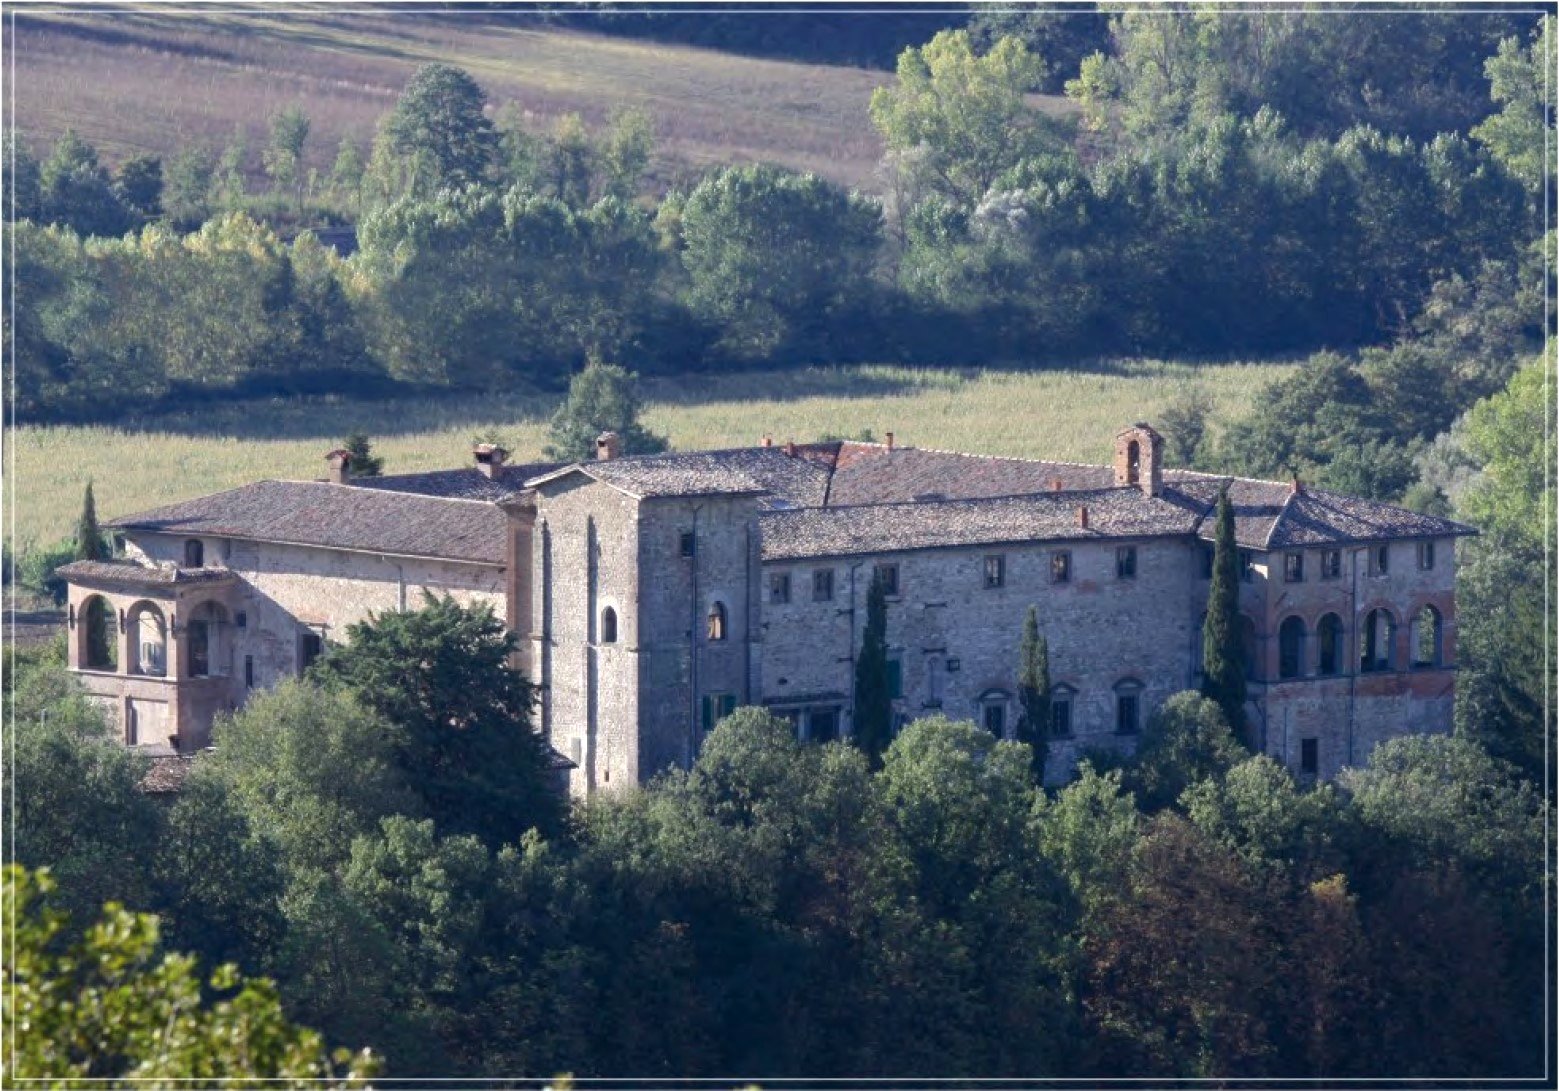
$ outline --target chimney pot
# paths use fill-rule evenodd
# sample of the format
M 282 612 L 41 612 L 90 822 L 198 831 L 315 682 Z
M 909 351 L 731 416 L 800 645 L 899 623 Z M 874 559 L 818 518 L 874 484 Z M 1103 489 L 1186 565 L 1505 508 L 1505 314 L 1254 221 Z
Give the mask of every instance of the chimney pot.
M 894 432 L 888 430 L 885 434 L 886 446 L 889 451 L 893 450 L 895 446 Z
M 1078 525 L 1083 529 L 1089 529 L 1089 513 L 1086 504 L 1078 507 Z
M 1304 492 L 1302 482 L 1299 476 L 1295 474 L 1292 479 L 1291 491 L 1293 495 L 1298 495 Z
M 478 472 L 491 479 L 504 464 L 508 454 L 507 450 L 495 444 L 482 443 L 473 446 L 473 454 Z
M 348 451 L 338 448 L 327 453 L 325 457 L 329 465 L 329 482 L 336 484 L 348 484 L 351 457 Z
M 598 460 L 611 460 L 621 456 L 621 439 L 618 433 L 609 431 L 600 434 L 596 441 L 596 452 Z
M 773 439 L 771 435 L 766 434 L 762 436 L 761 445 L 764 448 L 772 448 L 773 444 Z
M 797 446 L 793 440 L 787 440 L 783 447 L 784 453 L 789 457 L 794 459 L 797 455 Z
M 1050 484 L 1052 491 L 1061 492 L 1063 488 L 1062 478 L 1056 477 L 1051 479 Z

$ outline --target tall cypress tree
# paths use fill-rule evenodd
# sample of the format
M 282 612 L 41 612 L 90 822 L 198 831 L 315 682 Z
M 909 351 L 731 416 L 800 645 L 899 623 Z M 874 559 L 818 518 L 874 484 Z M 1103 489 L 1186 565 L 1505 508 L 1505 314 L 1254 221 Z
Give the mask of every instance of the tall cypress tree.
M 89 481 L 86 486 L 82 510 L 77 525 L 75 537 L 75 560 L 103 560 L 106 554 L 103 538 L 96 514 L 92 483 Z
M 1220 492 L 1217 509 L 1213 564 L 1203 635 L 1203 678 L 1201 692 L 1220 706 L 1237 738 L 1245 739 L 1244 707 L 1246 698 L 1244 653 L 1240 639 L 1238 606 L 1239 562 L 1234 533 L 1232 509 L 1226 488 Z
M 860 652 L 856 661 L 852 735 L 856 745 L 867 754 L 874 767 L 880 766 L 883 753 L 889 744 L 891 728 L 891 698 L 889 687 L 886 635 L 886 590 L 879 573 L 874 573 L 867 595 L 866 619 Z
M 1050 738 L 1051 705 L 1050 694 L 1051 689 L 1047 639 L 1039 634 L 1036 607 L 1030 606 L 1026 616 L 1020 649 L 1019 694 L 1022 713 L 1018 737 L 1032 749 L 1032 769 L 1036 784 L 1043 786 Z

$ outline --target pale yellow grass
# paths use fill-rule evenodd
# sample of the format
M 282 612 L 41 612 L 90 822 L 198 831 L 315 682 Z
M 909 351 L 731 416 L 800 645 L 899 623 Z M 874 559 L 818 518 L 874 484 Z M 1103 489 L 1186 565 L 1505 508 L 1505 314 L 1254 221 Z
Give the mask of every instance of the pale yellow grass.
M 1287 373 L 1293 365 L 1134 362 L 1091 369 L 1026 372 L 872 367 L 815 369 L 763 375 L 694 376 L 646 383 L 646 423 L 682 449 L 756 444 L 765 433 L 778 441 L 893 431 L 900 444 L 1086 462 L 1106 462 L 1114 428 L 1134 420 L 1154 420 L 1178 391 L 1197 390 L 1219 419 L 1243 413 L 1260 386 Z M 70 535 L 86 481 L 93 480 L 100 516 L 106 519 L 269 477 L 307 479 L 323 476 L 325 452 L 353 428 L 369 432 L 390 473 L 464 465 L 473 435 L 498 432 L 520 459 L 539 459 L 555 398 L 519 397 L 388 403 L 292 402 L 253 403 L 117 426 L 65 427 L 26 426 L 7 433 L 6 480 L 7 537 L 23 549 Z

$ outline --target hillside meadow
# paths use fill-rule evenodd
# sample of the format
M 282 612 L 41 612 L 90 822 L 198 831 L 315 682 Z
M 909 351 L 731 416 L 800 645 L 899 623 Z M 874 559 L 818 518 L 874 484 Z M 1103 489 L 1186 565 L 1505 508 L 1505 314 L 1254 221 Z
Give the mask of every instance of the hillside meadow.
M 1290 364 L 1198 364 L 1136 361 L 1040 372 L 875 367 L 817 368 L 770 374 L 703 375 L 645 382 L 646 423 L 680 450 L 755 444 L 767 433 L 778 442 L 894 431 L 898 443 L 992 454 L 1103 462 L 1115 427 L 1139 419 L 1152 420 L 1184 388 L 1200 392 L 1217 418 L 1226 419 L 1247 409 L 1259 387 L 1292 371 Z M 462 465 L 469 460 L 472 438 L 497 436 L 521 459 L 539 459 L 556 397 L 530 395 L 371 402 L 304 400 L 240 403 L 108 426 L 24 426 L 7 432 L 8 538 L 22 550 L 70 535 L 86 482 L 93 480 L 100 516 L 106 519 L 268 477 L 309 479 L 324 476 L 323 454 L 353 429 L 367 432 L 392 473 Z
M 240 135 L 247 145 L 246 164 L 252 185 L 264 184 L 259 162 L 269 116 L 284 107 L 301 103 L 312 121 L 305 166 L 327 175 L 343 137 L 367 149 L 376 125 L 417 67 L 434 61 L 458 65 L 482 83 L 494 113 L 512 102 L 525 112 L 531 131 L 544 131 L 561 115 L 576 111 L 594 126 L 617 107 L 641 106 L 654 118 L 658 136 L 652 179 L 663 185 L 715 163 L 767 161 L 870 189 L 882 146 L 866 115 L 871 91 L 891 79 L 889 72 L 771 60 L 553 29 L 540 14 L 531 25 L 411 14 L 181 10 L 139 8 L 134 10 L 28 11 L 14 17 L 6 61 L 15 77 L 10 122 L 38 152 L 69 126 L 115 162 L 141 152 L 167 157 L 189 142 L 219 150 Z M 1047 111 L 1072 111 L 1064 98 L 1044 98 Z

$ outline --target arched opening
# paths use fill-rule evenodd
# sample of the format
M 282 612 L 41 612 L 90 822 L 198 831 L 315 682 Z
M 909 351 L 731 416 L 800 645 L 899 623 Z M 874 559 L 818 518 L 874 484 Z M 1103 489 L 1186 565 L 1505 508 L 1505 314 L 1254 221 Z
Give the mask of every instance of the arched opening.
M 1384 608 L 1377 608 L 1367 615 L 1361 632 L 1360 651 L 1360 672 L 1379 672 L 1393 669 L 1396 622 L 1392 614 Z
M 1245 678 L 1249 680 L 1258 680 L 1262 675 L 1258 654 L 1256 630 L 1255 622 L 1247 615 L 1240 615 L 1238 625 L 1239 644 Z
M 1000 689 L 991 689 L 983 693 L 979 700 L 981 711 L 981 726 L 999 741 L 1007 739 L 1008 723 L 1008 707 L 1011 695 Z
M 1127 450 L 1127 483 L 1131 485 L 1139 485 L 1140 477 L 1140 445 L 1138 441 L 1133 440 L 1128 443 Z
M 198 539 L 189 539 L 184 542 L 184 567 L 196 568 L 203 567 L 203 542 Z
M 187 626 L 188 676 L 193 677 L 226 676 L 231 672 L 231 636 L 226 612 L 220 604 L 208 601 L 194 608 Z
M 617 613 L 612 607 L 607 607 L 602 611 L 601 624 L 601 643 L 615 643 L 618 638 Z
M 133 605 L 126 613 L 126 626 L 129 632 L 130 660 L 128 673 L 158 677 L 165 676 L 167 668 L 166 647 L 167 628 L 165 619 L 159 607 L 151 602 L 141 601 Z
M 1297 616 L 1291 616 L 1282 622 L 1279 632 L 1280 655 L 1279 676 L 1283 679 L 1297 678 L 1303 675 L 1305 658 L 1306 628 L 1302 619 Z
M 1139 733 L 1141 728 L 1141 694 L 1143 687 L 1142 683 L 1135 679 L 1123 679 L 1115 684 L 1114 688 L 1116 700 L 1116 733 L 1122 735 L 1134 735 Z
M 1318 622 L 1317 635 L 1318 648 L 1317 673 L 1323 676 L 1335 675 L 1339 673 L 1343 659 L 1343 632 L 1341 619 L 1336 614 L 1327 614 Z
M 707 622 L 707 639 L 712 642 L 727 640 L 728 624 L 726 606 L 721 602 L 717 600 L 710 607 Z
M 1441 666 L 1443 662 L 1443 627 L 1442 616 L 1434 606 L 1425 604 L 1415 616 L 1410 631 L 1413 661 L 1412 665 L 1417 668 Z
M 117 625 L 113 609 L 102 596 L 94 595 L 83 601 L 77 615 L 80 645 L 79 663 L 83 668 L 92 670 L 113 671 L 118 668 Z

